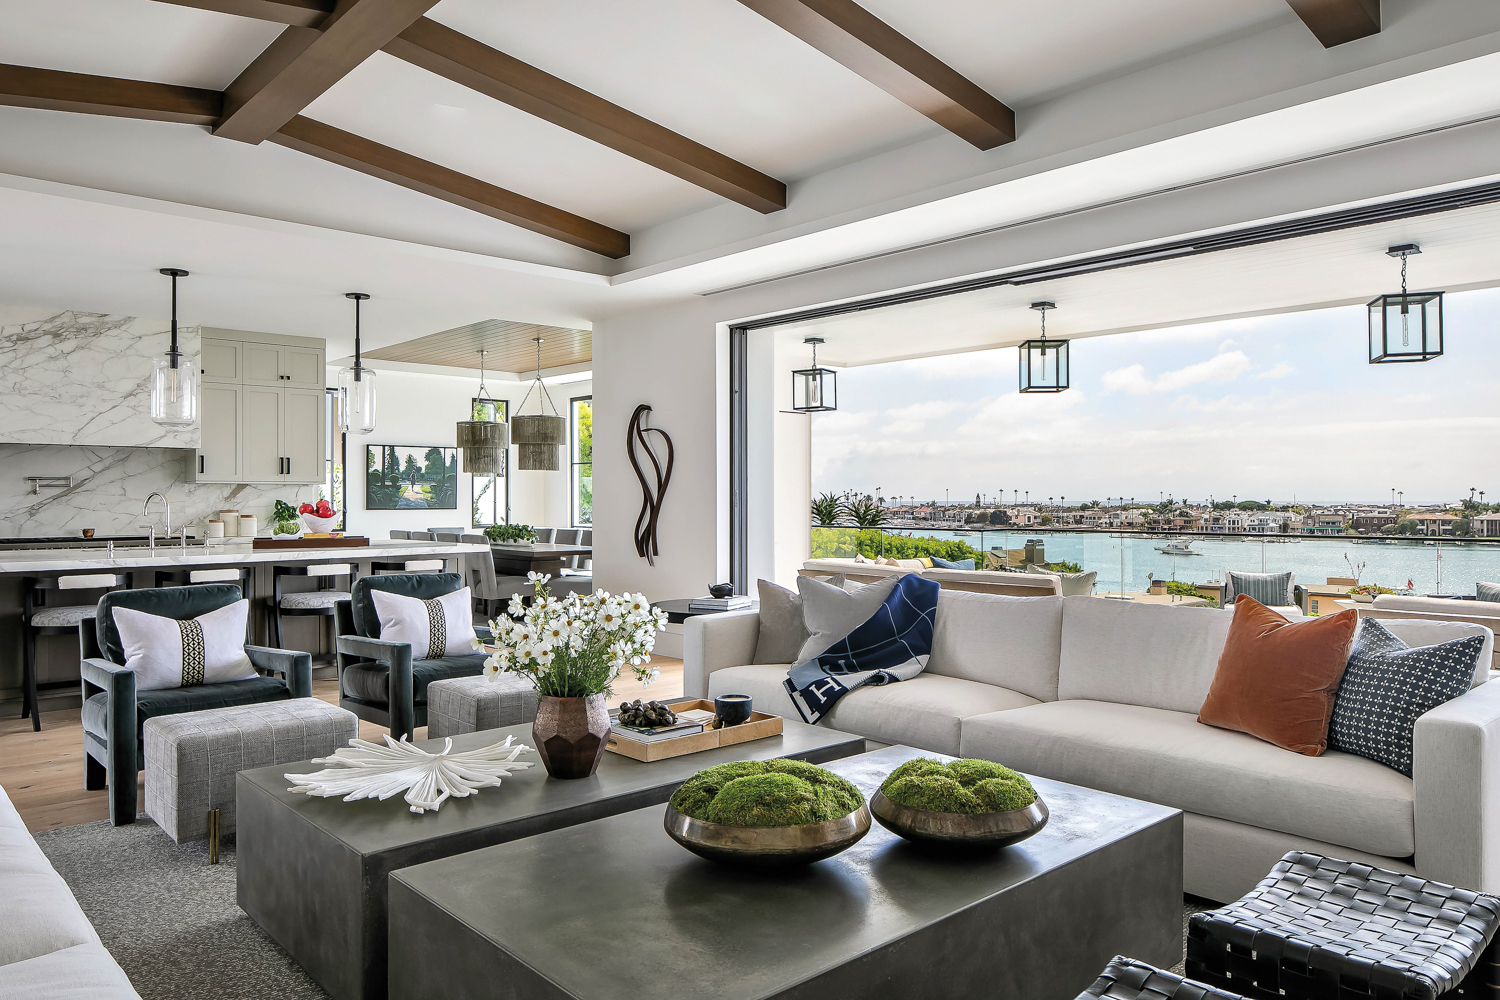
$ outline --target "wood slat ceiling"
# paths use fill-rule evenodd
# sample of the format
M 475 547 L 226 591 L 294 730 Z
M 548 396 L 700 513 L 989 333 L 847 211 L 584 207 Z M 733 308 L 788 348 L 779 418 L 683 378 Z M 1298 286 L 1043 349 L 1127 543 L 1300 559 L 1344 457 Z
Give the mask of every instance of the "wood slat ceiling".
M 536 346 L 532 338 L 542 336 L 541 365 L 543 369 L 589 363 L 592 358 L 592 331 L 491 319 L 474 323 L 363 353 L 366 359 L 471 369 L 479 367 L 478 350 L 486 349 L 485 368 L 492 372 L 528 373 L 536 368 Z

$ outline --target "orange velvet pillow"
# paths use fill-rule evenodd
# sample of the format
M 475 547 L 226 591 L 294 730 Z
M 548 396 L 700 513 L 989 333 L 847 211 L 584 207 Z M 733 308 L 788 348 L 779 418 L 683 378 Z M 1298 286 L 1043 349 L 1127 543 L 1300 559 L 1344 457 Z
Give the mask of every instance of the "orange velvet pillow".
M 1246 595 L 1238 596 L 1234 616 L 1209 694 L 1199 712 L 1198 721 L 1214 727 L 1242 732 L 1304 755 L 1319 756 L 1325 751 L 1335 695 L 1344 672 L 1358 619 L 1354 610 L 1294 623 Z

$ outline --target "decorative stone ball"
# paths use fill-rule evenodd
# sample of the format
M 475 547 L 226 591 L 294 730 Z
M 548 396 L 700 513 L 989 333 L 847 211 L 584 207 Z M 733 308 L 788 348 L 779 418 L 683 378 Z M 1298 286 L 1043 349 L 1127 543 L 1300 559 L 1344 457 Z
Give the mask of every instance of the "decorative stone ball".
M 656 701 L 644 703 L 638 699 L 633 702 L 627 702 L 621 705 L 619 713 L 620 724 L 641 728 L 648 728 L 672 725 L 678 721 L 675 713 L 663 703 Z

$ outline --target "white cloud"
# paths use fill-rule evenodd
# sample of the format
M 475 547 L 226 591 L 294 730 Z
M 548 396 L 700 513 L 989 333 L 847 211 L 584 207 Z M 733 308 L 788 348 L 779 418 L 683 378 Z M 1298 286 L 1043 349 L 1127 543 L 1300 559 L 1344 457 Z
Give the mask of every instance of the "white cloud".
M 1288 363 L 1282 362 L 1269 369 L 1258 373 L 1257 378 L 1281 378 L 1295 371 Z
M 1396 399 L 1397 405 L 1414 405 L 1432 401 L 1436 397 L 1431 393 L 1413 393 L 1409 394 L 1403 394 Z
M 1163 373 L 1153 379 L 1147 377 L 1144 366 L 1139 363 L 1105 373 L 1100 379 L 1106 390 L 1125 392 L 1134 395 L 1179 391 L 1191 385 L 1203 383 L 1222 384 L 1232 380 L 1249 369 L 1252 364 L 1242 351 L 1232 351 L 1193 365 Z
M 948 400 L 936 400 L 918 403 L 903 407 L 886 410 L 884 415 L 895 421 L 922 421 L 944 417 L 967 404 Z
M 1014 348 L 1002 348 L 956 354 L 948 354 L 893 363 L 892 368 L 904 374 L 922 378 L 951 380 L 957 378 L 991 377 L 1015 373 L 1017 362 Z

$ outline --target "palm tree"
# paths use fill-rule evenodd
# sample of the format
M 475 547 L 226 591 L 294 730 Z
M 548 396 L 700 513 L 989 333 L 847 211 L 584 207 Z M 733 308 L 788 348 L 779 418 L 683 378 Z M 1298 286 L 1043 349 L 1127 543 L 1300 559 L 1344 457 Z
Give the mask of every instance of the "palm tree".
M 845 507 L 845 513 L 852 518 L 856 525 L 861 528 L 873 528 L 878 527 L 886 521 L 887 515 L 885 510 L 873 501 L 870 497 L 866 496 L 855 501 Z
M 811 505 L 811 516 L 817 526 L 834 526 L 846 511 L 846 505 L 843 498 L 829 492 L 825 492 L 812 500 Z

